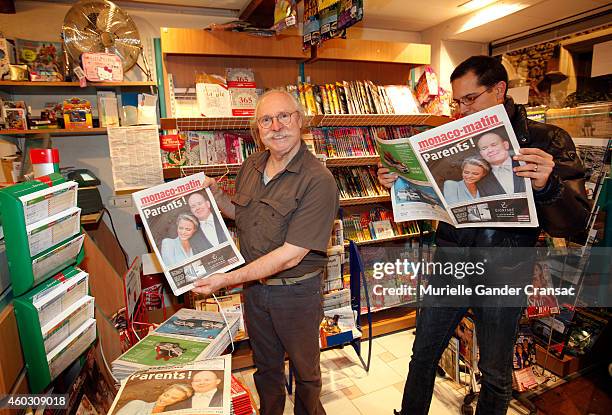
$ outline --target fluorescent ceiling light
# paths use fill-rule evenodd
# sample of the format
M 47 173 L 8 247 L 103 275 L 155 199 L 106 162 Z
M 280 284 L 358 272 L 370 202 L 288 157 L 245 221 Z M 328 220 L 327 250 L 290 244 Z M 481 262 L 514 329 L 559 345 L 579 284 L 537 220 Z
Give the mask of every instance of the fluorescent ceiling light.
M 494 21 L 519 11 L 529 6 L 529 4 L 525 4 L 510 2 L 499 2 L 499 3 L 489 6 L 478 11 L 471 15 L 456 33 L 457 34 L 462 33 L 483 25 Z
M 498 0 L 469 0 L 457 6 L 466 10 L 476 10 L 486 6 L 497 1 Z

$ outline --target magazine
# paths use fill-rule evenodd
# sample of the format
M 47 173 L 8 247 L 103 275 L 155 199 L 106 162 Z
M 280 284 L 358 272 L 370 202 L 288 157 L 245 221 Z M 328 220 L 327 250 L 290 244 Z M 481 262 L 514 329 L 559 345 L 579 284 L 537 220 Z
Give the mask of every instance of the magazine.
M 556 296 L 552 295 L 540 294 L 533 293 L 528 296 L 528 304 L 525 311 L 527 318 L 542 317 L 548 316 L 559 313 L 559 304 Z M 545 288 L 553 288 L 553 284 L 551 278 L 550 268 L 546 262 L 536 262 L 534 265 L 534 270 L 532 282 L 532 286 L 536 289 Z
M 515 342 L 513 358 L 513 369 L 517 370 L 536 365 L 536 351 L 534 339 L 530 329 L 528 328 L 522 327 L 519 331 Z
M 376 139 L 382 164 L 400 176 L 392 188 L 392 204 L 396 222 L 421 219 L 444 221 L 458 228 L 471 227 L 538 227 L 538 222 L 529 179 L 518 177 L 512 169 L 520 164 L 511 158 L 519 151 L 519 145 L 503 105 L 498 105 L 410 137 L 391 140 Z
M 191 364 L 161 368 L 152 368 L 134 373 L 123 382 L 110 410 L 108 415 L 128 415 L 144 413 L 200 414 L 215 415 L 229 415 L 231 402 L 231 355 L 206 360 L 202 360 Z
M 455 382 L 460 383 L 459 352 L 459 339 L 453 336 L 451 338 L 447 347 L 444 351 L 441 357 L 440 362 L 440 366 L 449 377 Z
M 225 313 L 225 319 L 221 313 L 200 311 L 182 308 L 154 331 L 150 333 L 112 363 L 112 372 L 117 379 L 122 380 L 136 371 L 148 367 L 180 365 L 218 356 L 225 350 L 235 336 L 238 329 L 240 316 L 236 313 Z
M 362 334 L 356 325 L 356 312 L 350 306 L 324 311 L 324 316 L 320 324 L 320 330 L 319 343 L 321 348 L 325 348 L 332 347 L 348 343 L 355 339 L 360 338 Z
M 134 193 L 133 198 L 144 225 L 146 232 L 174 294 L 177 296 L 192 289 L 196 280 L 217 273 L 225 272 L 243 264 L 244 260 L 229 233 L 210 190 L 202 187 L 205 177 L 204 172 L 192 175 Z

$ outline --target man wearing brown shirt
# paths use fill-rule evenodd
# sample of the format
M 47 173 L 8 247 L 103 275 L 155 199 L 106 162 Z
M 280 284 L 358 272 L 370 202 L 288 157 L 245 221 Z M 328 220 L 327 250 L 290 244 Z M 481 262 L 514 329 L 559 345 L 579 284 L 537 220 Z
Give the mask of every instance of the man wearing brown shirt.
M 318 341 L 319 325 L 322 319 L 321 284 L 322 271 L 327 261 L 326 249 L 339 204 L 337 188 L 333 176 L 307 149 L 300 136 L 305 116 L 302 108 L 292 95 L 284 91 L 268 91 L 258 101 L 252 131 L 267 150 L 252 155 L 243 163 L 236 180 L 236 194 L 231 202 L 228 196 L 218 189 L 213 179 L 207 179 L 205 185 L 209 186 L 224 216 L 236 220 L 241 252 L 248 263 L 245 267 L 223 274 L 216 274 L 196 282 L 194 291 L 207 295 L 223 287 L 244 284 L 246 322 L 256 368 L 254 379 L 260 399 L 261 415 L 275 415 L 284 413 L 285 391 L 284 357 L 286 351 L 296 371 L 295 414 L 321 415 L 326 414 L 320 401 L 321 382 L 319 345 Z

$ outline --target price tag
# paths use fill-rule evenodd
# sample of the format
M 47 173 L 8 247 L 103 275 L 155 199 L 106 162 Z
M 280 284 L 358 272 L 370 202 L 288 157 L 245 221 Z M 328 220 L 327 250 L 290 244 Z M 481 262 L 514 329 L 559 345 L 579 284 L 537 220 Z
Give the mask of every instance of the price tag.
M 83 70 L 80 66 L 78 66 L 74 68 L 74 72 L 76 76 L 77 76 L 79 80 L 80 86 L 82 88 L 86 87 L 87 83 L 85 82 L 87 82 L 84 71 Z

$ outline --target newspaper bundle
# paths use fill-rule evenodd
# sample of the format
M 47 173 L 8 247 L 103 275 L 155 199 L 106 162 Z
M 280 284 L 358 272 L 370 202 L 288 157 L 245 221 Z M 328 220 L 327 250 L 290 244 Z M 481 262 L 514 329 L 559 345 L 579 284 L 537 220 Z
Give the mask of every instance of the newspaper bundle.
M 154 331 L 150 333 L 112 363 L 112 370 L 114 377 L 121 381 L 138 370 L 150 367 L 189 364 L 200 360 L 219 356 L 228 346 L 237 333 L 241 315 L 237 313 L 225 313 L 209 312 L 183 308 L 163 323 Z
M 511 124 L 503 105 L 498 105 L 410 137 L 393 140 L 376 139 L 382 163 L 399 176 L 392 189 L 392 202 L 395 222 L 399 222 L 419 219 L 444 221 L 458 228 L 469 227 L 538 227 L 538 222 L 529 179 L 518 177 L 512 168 L 524 163 L 513 160 L 513 156 L 518 154 L 519 146 Z
M 177 296 L 192 289 L 196 280 L 217 273 L 225 272 L 243 264 L 244 260 L 234 243 L 221 216 L 213 196 L 208 188 L 204 189 L 203 185 L 205 177 L 204 173 L 199 173 L 134 193 L 133 198 L 144 225 L 148 237 L 162 267 L 173 292 Z
M 128 377 L 122 384 L 108 415 L 128 415 L 150 413 L 192 414 L 221 415 L 230 415 L 231 397 L 231 356 L 227 355 L 222 357 L 199 361 L 191 364 L 159 368 L 154 368 L 137 372 Z

